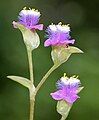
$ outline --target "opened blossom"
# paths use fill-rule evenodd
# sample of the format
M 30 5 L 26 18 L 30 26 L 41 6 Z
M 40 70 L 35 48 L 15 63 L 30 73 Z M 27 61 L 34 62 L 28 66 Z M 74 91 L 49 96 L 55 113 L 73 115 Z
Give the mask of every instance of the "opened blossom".
M 26 7 L 22 10 L 21 9 L 21 13 L 20 11 L 18 18 L 19 20 L 20 21 L 16 22 L 16 24 L 20 24 L 31 30 L 36 30 L 34 29 L 43 30 L 43 24 L 38 24 L 40 17 L 41 14 L 40 13 L 38 10 L 32 9 L 27 10 Z M 14 25 L 15 29 L 16 27 L 14 23 Z
M 47 39 L 44 44 L 45 47 L 49 46 L 53 46 L 61 44 L 66 44 L 67 45 L 71 43 L 72 44 L 74 44 L 75 40 L 73 39 L 71 39 L 70 33 L 70 29 L 69 25 L 62 25 L 61 21 L 59 24 L 55 25 L 53 24 L 48 26 L 47 30 L 46 31 L 47 33 L 45 37 L 47 38 Z
M 55 91 L 57 92 L 51 93 L 52 98 L 59 101 L 60 100 L 64 100 L 69 103 L 73 103 L 74 102 L 79 98 L 81 98 L 77 95 L 79 91 L 79 88 L 81 84 L 80 80 L 76 77 L 72 77 L 68 78 L 69 77 L 65 76 L 61 78 L 60 81 L 57 82 L 57 89 L 59 90 Z

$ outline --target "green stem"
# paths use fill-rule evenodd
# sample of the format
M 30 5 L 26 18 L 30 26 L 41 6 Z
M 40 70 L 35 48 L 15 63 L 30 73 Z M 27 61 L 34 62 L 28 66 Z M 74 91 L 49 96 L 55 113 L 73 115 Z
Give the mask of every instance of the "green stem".
M 49 76 L 59 65 L 53 65 L 50 69 L 45 75 L 40 82 L 36 88 L 35 94 L 37 94 L 38 91 L 46 80 Z
M 34 111 L 35 97 L 35 93 L 33 92 L 33 88 L 31 88 L 29 92 L 30 92 L 30 120 L 33 120 L 34 116 Z M 32 56 L 32 50 L 27 49 L 28 56 L 29 66 L 30 74 L 30 78 L 31 84 L 34 84 L 34 78 L 33 73 L 33 69 Z
M 30 100 L 30 120 L 33 120 L 33 114 L 34 108 L 34 104 L 33 100 Z
M 65 119 L 62 115 L 62 118 L 59 120 L 65 120 Z
M 35 95 L 31 89 L 30 91 L 30 120 L 33 120 L 34 116 L 34 111 L 35 99 Z
M 33 69 L 32 56 L 32 51 L 27 49 L 28 57 L 29 64 L 30 74 L 30 79 L 33 84 L 34 82 Z

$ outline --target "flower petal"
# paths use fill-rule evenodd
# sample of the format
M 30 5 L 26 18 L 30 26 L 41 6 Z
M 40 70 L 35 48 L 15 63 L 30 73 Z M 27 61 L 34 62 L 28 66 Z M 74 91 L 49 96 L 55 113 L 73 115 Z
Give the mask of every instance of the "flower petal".
M 67 101 L 69 103 L 73 103 L 74 102 L 79 98 L 81 98 L 79 96 L 75 94 L 75 95 L 66 96 L 64 99 L 66 100 L 64 101 Z
M 64 43 L 68 44 L 72 43 L 70 44 L 74 44 L 75 42 L 75 41 L 73 38 L 72 40 L 68 40 L 60 41 L 60 44 L 64 44 Z
M 38 13 L 38 10 L 32 9 L 27 10 L 26 8 L 22 10 L 20 11 L 22 12 L 20 12 L 18 17 L 19 21 L 17 23 L 22 25 L 31 30 L 32 29 L 44 30 L 43 29 L 43 24 L 41 24 L 37 25 L 38 21 L 39 23 L 40 15 L 41 15 L 39 11 Z M 18 28 L 15 26 L 14 24 L 14 28 Z
M 46 47 L 51 45 L 51 41 L 52 40 L 48 39 L 44 42 L 44 46 Z
M 43 30 L 43 24 L 38 24 L 40 25 L 31 26 L 28 28 L 33 29 Z
M 56 92 L 49 94 L 51 95 L 53 99 L 57 100 L 61 100 L 62 99 L 61 95 L 62 91 L 60 90 Z
M 46 30 L 47 34 L 47 35 L 44 36 L 48 39 L 50 39 L 50 44 L 46 45 L 47 46 L 52 46 L 62 44 L 66 44 L 66 45 L 70 44 L 74 44 L 75 40 L 74 39 L 70 40 L 71 36 L 70 35 L 70 27 L 67 25 L 57 24 L 59 25 L 49 25 Z M 44 45 L 45 47 L 45 44 Z

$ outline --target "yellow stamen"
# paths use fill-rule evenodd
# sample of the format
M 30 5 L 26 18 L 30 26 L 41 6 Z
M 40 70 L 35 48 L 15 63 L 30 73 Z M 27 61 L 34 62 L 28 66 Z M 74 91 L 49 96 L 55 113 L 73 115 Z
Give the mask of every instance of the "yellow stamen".
M 24 7 L 23 10 L 26 10 L 27 8 L 28 7 Z
M 57 23 L 60 25 L 63 23 L 61 22 Z
M 66 77 L 64 78 L 67 80 L 70 78 Z
M 76 76 L 77 80 L 79 76 Z
M 37 12 L 38 12 L 38 10 L 34 10 Z
M 66 77 L 66 73 L 64 73 L 64 77 Z
M 30 8 L 29 6 L 29 10 L 33 10 Z
M 68 26 L 70 26 L 70 24 L 65 25 Z
M 67 78 L 66 73 L 64 73 L 63 77 L 67 80 L 68 80 L 68 76 Z
M 71 76 L 74 78 L 77 76 L 75 75 Z
M 74 75 L 71 77 L 78 79 L 79 76 Z
M 31 9 L 35 11 L 35 9 L 33 8 Z

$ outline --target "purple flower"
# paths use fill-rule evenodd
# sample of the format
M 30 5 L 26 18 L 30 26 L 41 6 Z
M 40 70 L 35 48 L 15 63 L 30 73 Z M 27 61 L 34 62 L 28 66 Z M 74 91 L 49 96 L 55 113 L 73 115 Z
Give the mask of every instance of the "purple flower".
M 41 16 L 40 12 L 37 11 L 39 10 L 32 9 L 26 10 L 26 6 L 23 10 L 20 11 L 22 12 L 20 12 L 18 17 L 19 21 L 20 22 L 15 22 L 22 25 L 31 30 L 38 29 L 39 30 L 43 30 L 43 24 L 41 24 L 37 25 L 38 22 L 40 18 L 40 14 Z M 14 26 L 15 28 L 17 27 L 15 26 Z
M 80 87 L 80 83 L 81 84 L 79 79 L 72 77 L 69 78 L 64 76 L 64 78 L 63 76 L 59 82 L 57 82 L 57 86 L 58 90 L 56 92 L 52 93 L 51 94 L 52 98 L 56 100 L 64 100 L 69 103 L 73 103 L 74 102 L 79 98 L 81 98 L 76 94 L 79 92 L 78 89 Z
M 70 35 L 70 27 L 67 25 L 62 25 L 62 23 L 57 24 L 59 25 L 53 25 L 53 24 L 48 26 L 47 31 L 46 29 L 47 35 L 45 36 L 47 39 L 44 44 L 45 47 L 50 46 L 52 46 L 60 44 L 66 44 L 67 45 L 71 43 L 72 44 L 74 44 L 75 40 L 74 39 L 70 40 L 71 36 Z

